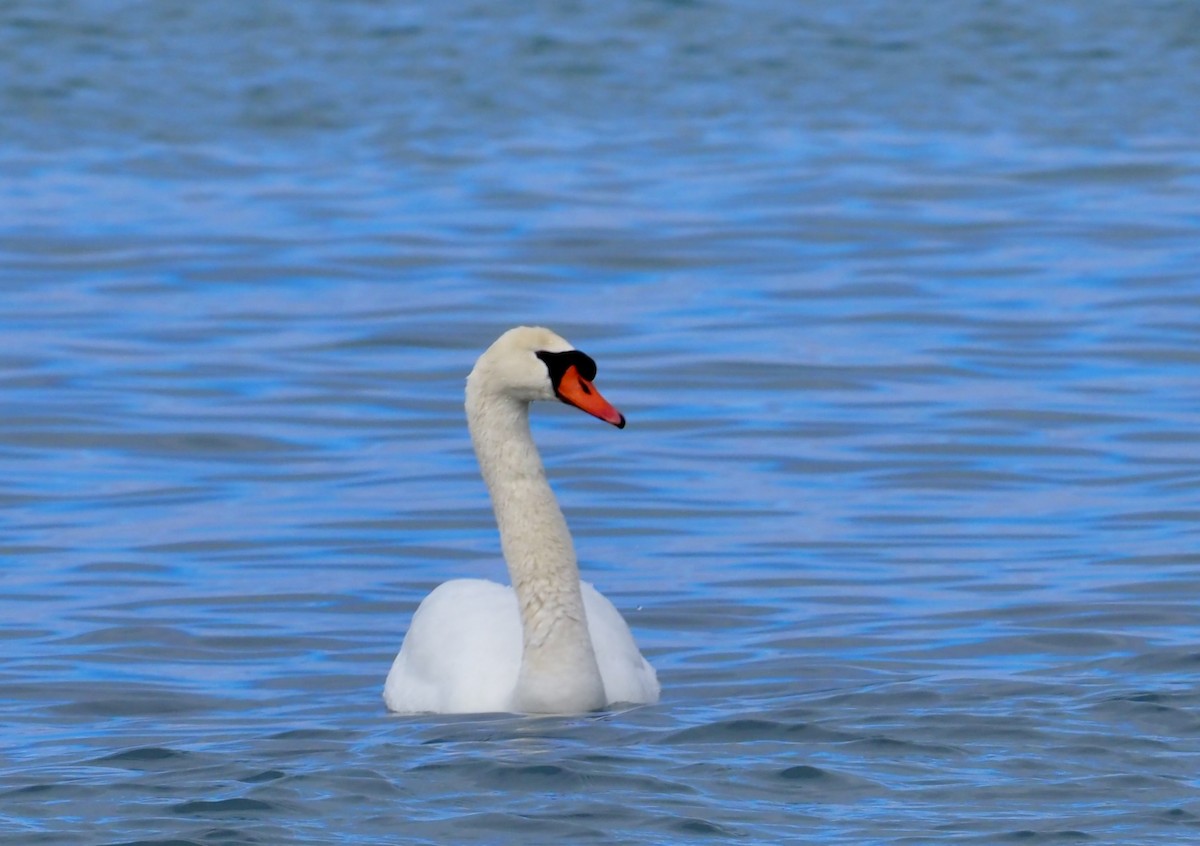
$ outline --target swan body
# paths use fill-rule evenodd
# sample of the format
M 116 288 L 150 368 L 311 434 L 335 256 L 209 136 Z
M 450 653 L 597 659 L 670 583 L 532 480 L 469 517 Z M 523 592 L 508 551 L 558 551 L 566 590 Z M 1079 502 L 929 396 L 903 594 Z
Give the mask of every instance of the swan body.
M 529 428 L 529 406 L 532 401 L 560 399 L 621 428 L 625 419 L 594 389 L 595 363 L 556 334 L 544 328 L 520 327 L 505 332 L 478 360 L 467 381 L 466 404 L 469 429 L 482 474 L 490 493 L 512 587 L 476 579 L 453 580 L 440 585 L 421 602 L 385 683 L 384 700 L 396 712 L 481 713 L 485 712 L 582 713 L 618 703 L 654 703 L 660 690 L 655 671 L 642 656 L 625 621 L 609 600 L 580 578 L 571 535 L 547 479 Z

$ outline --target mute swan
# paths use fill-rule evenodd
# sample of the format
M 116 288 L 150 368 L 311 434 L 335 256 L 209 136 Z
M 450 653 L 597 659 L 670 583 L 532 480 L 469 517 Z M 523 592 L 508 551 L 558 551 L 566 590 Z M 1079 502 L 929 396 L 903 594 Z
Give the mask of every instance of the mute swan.
M 626 419 L 593 387 L 596 363 L 553 332 L 539 327 L 517 327 L 505 333 L 478 359 L 466 382 L 466 412 L 473 445 L 493 506 L 513 588 L 478 579 L 460 579 L 441 584 L 421 602 L 387 678 L 383 695 L 388 708 L 397 712 L 481 713 L 488 712 L 579 714 L 617 703 L 655 703 L 660 690 L 655 671 L 639 652 L 629 628 L 612 603 L 580 578 L 571 535 L 549 484 L 528 424 L 531 401 L 559 399 L 621 429 Z

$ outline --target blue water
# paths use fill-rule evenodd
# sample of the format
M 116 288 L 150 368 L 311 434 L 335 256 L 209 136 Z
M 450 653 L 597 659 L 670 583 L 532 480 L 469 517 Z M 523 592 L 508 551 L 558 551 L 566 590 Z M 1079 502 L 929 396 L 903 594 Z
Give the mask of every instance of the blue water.
M 73 2 L 0 7 L 0 841 L 24 844 L 631 843 L 1189 843 L 1200 831 L 1200 109 L 1200 10 L 1187 0 L 800 4 L 695 2 L 398 5 L 375 2 Z M 506 577 L 462 416 L 462 380 L 485 345 L 518 322 L 550 325 L 598 360 L 600 388 L 630 419 L 622 432 L 560 406 L 537 408 L 535 430 L 588 577 L 621 608 L 664 685 L 659 706 L 573 718 L 389 716 L 379 694 L 416 602 L 448 577 Z

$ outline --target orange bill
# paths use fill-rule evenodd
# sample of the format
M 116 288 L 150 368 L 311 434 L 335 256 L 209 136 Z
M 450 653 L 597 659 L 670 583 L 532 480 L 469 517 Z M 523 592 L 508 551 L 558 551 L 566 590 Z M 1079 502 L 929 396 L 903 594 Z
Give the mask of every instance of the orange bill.
M 581 376 L 575 366 L 569 366 L 563 374 L 556 391 L 561 400 L 619 428 L 625 428 L 625 417 L 603 397 L 591 382 Z

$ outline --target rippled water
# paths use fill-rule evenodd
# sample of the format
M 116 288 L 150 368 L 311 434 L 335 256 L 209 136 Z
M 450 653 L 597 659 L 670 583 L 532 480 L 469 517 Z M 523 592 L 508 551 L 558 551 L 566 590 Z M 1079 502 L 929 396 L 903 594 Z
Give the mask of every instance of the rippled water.
M 425 10 L 374 2 L 116 4 L 78 1 L 0 8 L 0 551 L 0 835 L 28 844 L 939 842 L 1190 843 L 1200 828 L 1200 446 L 1200 17 L 1192 2 L 945 3 L 554 3 L 519 9 L 462 2 Z M 415 603 L 444 578 L 505 575 L 462 417 L 462 380 L 479 351 L 510 324 L 551 325 L 599 360 L 601 388 L 631 421 L 622 433 L 561 407 L 538 408 L 534 427 L 589 577 L 622 609 L 664 684 L 660 706 L 575 718 L 389 716 L 379 694 Z

